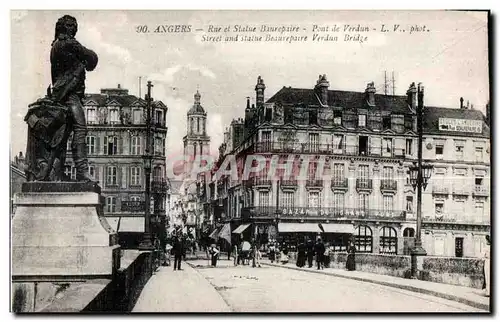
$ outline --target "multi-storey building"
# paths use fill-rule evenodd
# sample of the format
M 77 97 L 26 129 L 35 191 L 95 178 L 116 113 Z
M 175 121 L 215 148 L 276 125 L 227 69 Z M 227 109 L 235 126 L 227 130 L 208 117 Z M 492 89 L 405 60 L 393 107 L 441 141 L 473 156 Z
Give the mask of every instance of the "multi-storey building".
M 369 83 L 364 92 L 329 90 L 329 83 L 325 75 L 320 76 L 313 90 L 284 87 L 265 102 L 264 97 L 265 85 L 262 77 L 258 78 L 256 88 L 256 106 L 247 101 L 243 135 L 228 138 L 221 147 L 233 146 L 223 154 L 235 156 L 240 175 L 236 180 L 228 176 L 218 177 L 212 186 L 215 191 L 210 193 L 222 208 L 218 214 L 226 213 L 235 235 L 243 234 L 243 238 L 255 238 L 263 243 L 272 238 L 277 238 L 293 246 L 302 238 L 314 238 L 319 232 L 336 250 L 344 250 L 349 238 L 353 237 L 359 252 L 398 254 L 407 253 L 412 244 L 415 232 L 416 195 L 408 179 L 407 171 L 417 158 L 417 133 L 416 125 L 417 87 L 412 83 L 405 96 L 376 94 L 374 83 Z M 488 193 L 483 184 L 488 181 L 489 159 L 486 150 L 489 143 L 489 130 L 480 112 L 475 110 L 424 107 L 424 160 L 434 163 L 435 174 L 424 195 L 424 245 L 430 254 L 455 255 L 441 250 L 443 234 L 459 234 L 466 252 L 456 255 L 473 256 L 479 253 L 470 249 L 471 240 L 484 239 L 489 223 Z M 454 213 L 455 222 L 436 220 L 435 212 L 444 213 L 441 201 L 432 190 L 443 166 L 448 169 L 464 168 L 482 175 L 484 179 L 469 179 L 481 185 L 482 196 L 469 194 L 469 198 L 451 197 L 446 199 L 454 211 L 466 201 L 468 209 L 479 209 L 483 201 L 483 217 L 475 216 L 473 221 L 462 219 L 461 214 Z M 463 144 L 463 160 L 448 159 L 438 160 L 429 154 L 434 140 L 455 144 L 455 138 L 469 138 Z M 265 158 L 267 166 L 261 171 L 247 179 L 240 176 L 247 157 L 256 154 Z M 480 123 L 480 131 L 471 137 L 466 120 L 471 118 Z M 473 150 L 483 146 L 483 159 L 477 160 Z M 240 121 L 231 123 L 232 133 L 240 133 Z M 289 176 L 280 164 L 287 164 L 292 168 Z M 223 157 L 215 165 L 225 167 Z M 448 131 L 435 125 L 448 125 Z M 300 173 L 305 174 L 303 181 L 296 175 Z M 454 131 L 449 130 L 455 124 Z
M 129 94 L 127 89 L 121 88 L 119 84 L 117 88 L 101 89 L 101 94 L 86 94 L 83 102 L 88 130 L 87 137 L 87 148 L 90 174 L 101 186 L 104 199 L 103 213 L 112 227 L 120 233 L 136 233 L 137 240 L 144 231 L 145 197 L 145 178 L 143 158 L 146 146 L 146 130 L 147 102 L 143 99 Z M 153 156 L 151 183 L 152 198 L 151 203 L 152 222 L 160 227 L 165 224 L 166 193 L 168 189 L 165 173 L 165 143 L 167 132 L 166 120 L 167 106 L 160 101 L 153 101 L 151 109 L 151 149 Z M 66 174 L 75 180 L 76 170 L 72 165 L 71 150 L 71 140 L 69 140 Z

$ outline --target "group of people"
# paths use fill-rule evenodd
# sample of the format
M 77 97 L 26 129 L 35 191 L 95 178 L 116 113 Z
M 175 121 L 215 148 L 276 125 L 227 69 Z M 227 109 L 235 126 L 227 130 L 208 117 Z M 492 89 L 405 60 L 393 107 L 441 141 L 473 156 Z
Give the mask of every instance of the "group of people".
M 233 248 L 234 265 L 237 266 L 241 264 L 243 265 L 248 264 L 252 261 L 252 267 L 261 267 L 261 263 L 262 255 L 259 245 L 255 242 L 251 243 L 247 241 L 242 241 L 239 245 L 235 244 Z

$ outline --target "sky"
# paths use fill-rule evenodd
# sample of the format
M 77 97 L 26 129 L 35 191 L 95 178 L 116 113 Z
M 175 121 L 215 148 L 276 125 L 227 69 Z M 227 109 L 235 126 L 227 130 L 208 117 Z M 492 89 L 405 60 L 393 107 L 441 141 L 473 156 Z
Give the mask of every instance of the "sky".
M 146 80 L 153 81 L 153 99 L 162 101 L 168 106 L 167 121 L 167 156 L 182 152 L 182 137 L 186 134 L 187 112 L 193 104 L 193 95 L 198 89 L 201 95 L 201 103 L 208 115 L 207 131 L 211 139 L 211 151 L 215 154 L 223 139 L 223 132 L 233 118 L 244 117 L 247 95 L 255 102 L 255 86 L 258 75 L 262 76 L 266 85 L 265 96 L 267 100 L 283 86 L 313 89 L 319 74 L 327 74 L 331 89 L 357 91 L 364 91 L 368 82 L 374 81 L 378 93 L 383 93 L 384 71 L 390 77 L 394 71 L 395 95 L 405 95 L 410 82 L 422 82 L 425 87 L 425 105 L 458 108 L 460 96 L 485 113 L 485 106 L 489 99 L 487 14 L 482 12 L 424 11 L 155 11 L 11 11 L 11 111 L 10 128 L 11 156 L 25 150 L 27 126 L 23 120 L 28 104 L 45 95 L 46 89 L 50 84 L 49 52 L 57 19 L 67 13 L 77 18 L 79 30 L 75 38 L 99 55 L 99 64 L 95 70 L 87 74 L 87 93 L 99 93 L 101 88 L 115 87 L 119 84 L 137 96 L 139 92 L 139 76 L 142 80 L 142 97 L 146 90 Z M 225 43 L 204 42 L 202 38 L 210 25 L 297 25 L 308 30 L 300 33 L 311 37 L 313 25 L 365 25 L 379 29 L 382 23 L 389 29 L 396 23 L 409 30 L 412 26 L 426 26 L 427 32 L 368 33 L 368 41 L 364 42 L 295 43 L 271 43 L 267 42 Z M 137 27 L 147 25 L 150 31 L 159 25 L 176 25 L 192 25 L 192 33 L 137 33 Z

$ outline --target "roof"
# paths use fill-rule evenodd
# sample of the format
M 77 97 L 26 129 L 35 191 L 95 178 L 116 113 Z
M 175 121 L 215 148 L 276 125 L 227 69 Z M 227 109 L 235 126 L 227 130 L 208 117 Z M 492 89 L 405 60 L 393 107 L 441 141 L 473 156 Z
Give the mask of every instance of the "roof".
M 453 135 L 453 133 L 457 133 L 466 134 L 467 136 L 482 137 L 490 137 L 490 130 L 488 126 L 484 120 L 484 116 L 482 112 L 478 110 L 471 109 L 449 108 L 440 107 L 426 106 L 423 113 L 424 117 L 423 120 L 423 124 L 424 132 L 429 133 L 433 133 L 442 135 L 444 134 Z M 461 119 L 474 120 L 482 121 L 483 124 L 482 133 L 462 132 L 446 132 L 439 130 L 439 118 Z
M 128 107 L 137 102 L 141 105 L 146 106 L 147 102 L 143 99 L 132 95 L 114 95 L 100 94 L 90 93 L 85 95 L 84 101 L 84 105 L 88 105 L 92 101 L 96 103 L 99 107 L 106 106 L 110 103 L 114 101 L 118 103 L 119 105 L 124 107 Z M 162 108 L 166 108 L 166 106 L 163 102 L 159 101 L 154 101 L 152 104 L 153 107 Z
M 205 115 L 206 113 L 201 105 L 202 104 L 197 104 L 195 103 L 188 112 L 188 115 L 195 114 L 201 114 Z
M 286 87 L 284 87 L 267 101 L 269 103 L 296 104 L 303 104 L 307 106 L 319 106 L 320 102 L 318 97 L 313 89 L 305 89 Z M 344 91 L 336 90 L 328 90 L 328 106 L 340 106 L 348 108 L 373 108 L 368 105 L 365 92 Z M 404 114 L 411 113 L 406 96 L 387 95 L 375 94 L 375 103 L 376 107 L 382 109 Z

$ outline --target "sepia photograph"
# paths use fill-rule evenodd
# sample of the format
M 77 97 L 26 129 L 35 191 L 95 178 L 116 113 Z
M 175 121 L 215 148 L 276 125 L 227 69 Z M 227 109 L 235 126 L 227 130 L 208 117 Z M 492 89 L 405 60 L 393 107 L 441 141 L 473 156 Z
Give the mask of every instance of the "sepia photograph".
M 491 118 L 492 16 L 489 10 L 10 10 L 10 180 L 10 312 L 15 313 L 213 313 L 461 313 L 492 314 L 491 252 L 492 219 Z

